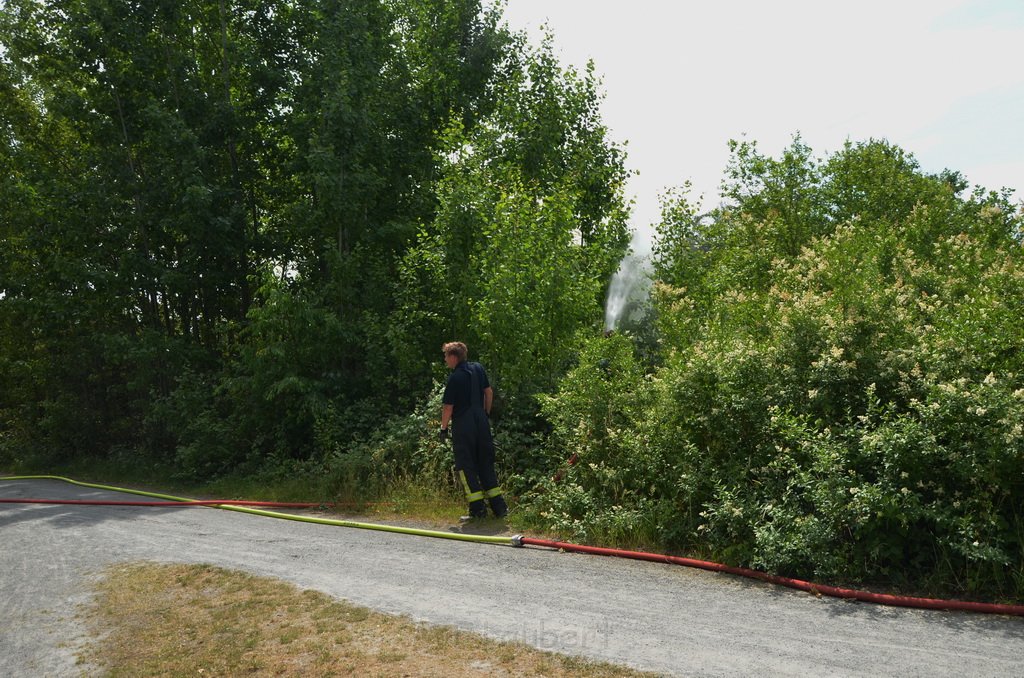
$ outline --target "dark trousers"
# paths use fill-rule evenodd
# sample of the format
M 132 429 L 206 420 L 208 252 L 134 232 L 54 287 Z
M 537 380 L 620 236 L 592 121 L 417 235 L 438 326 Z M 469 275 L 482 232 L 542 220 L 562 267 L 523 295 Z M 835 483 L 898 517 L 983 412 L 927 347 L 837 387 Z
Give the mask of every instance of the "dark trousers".
M 499 517 L 507 514 L 507 506 L 497 479 L 495 468 L 495 452 L 488 419 L 482 409 L 471 408 L 454 422 L 453 441 L 456 469 L 468 503 L 470 515 L 477 517 L 487 516 L 486 504 L 489 503 L 492 512 Z

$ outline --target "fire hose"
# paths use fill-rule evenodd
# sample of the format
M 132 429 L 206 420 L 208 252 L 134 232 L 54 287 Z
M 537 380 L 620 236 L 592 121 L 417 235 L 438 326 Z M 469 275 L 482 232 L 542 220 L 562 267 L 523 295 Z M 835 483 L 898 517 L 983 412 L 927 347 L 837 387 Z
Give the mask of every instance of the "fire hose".
M 92 505 L 121 505 L 159 507 L 209 507 L 268 517 L 316 524 L 409 534 L 464 541 L 510 545 L 512 537 L 503 537 L 465 534 L 326 518 L 265 510 L 256 506 L 272 507 L 311 508 L 323 506 L 318 503 L 242 502 L 231 500 L 195 500 L 169 495 L 84 482 L 59 476 L 45 475 L 30 476 L 14 476 L 0 477 L 0 482 L 14 480 L 57 480 L 84 487 L 150 497 L 161 501 L 137 502 L 124 502 L 95 500 L 0 499 L 0 503 L 46 503 Z
M 679 565 L 746 577 L 819 595 L 855 600 L 883 605 L 938 610 L 951 610 L 993 614 L 1024 616 L 1024 605 L 1017 605 L 925 598 L 876 593 L 867 591 L 829 586 L 771 574 L 755 570 L 695 559 L 661 554 L 596 547 L 525 537 L 518 539 L 524 545 L 531 545 L 587 554 L 610 556 Z
M 678 565 L 745 577 L 814 594 L 890 606 L 1020 616 L 1024 616 L 1024 605 L 976 602 L 895 595 L 824 585 L 739 567 L 684 557 L 584 545 L 517 535 L 508 537 L 466 534 L 333 519 L 263 510 L 255 506 L 270 507 L 306 508 L 326 506 L 316 503 L 259 502 L 230 500 L 195 500 L 142 491 L 82 482 L 59 476 L 14 476 L 0 477 L 0 482 L 16 480 L 58 480 L 85 487 L 152 497 L 161 501 L 135 502 L 92 500 L 1 499 L 0 503 L 62 504 L 166 507 L 210 507 L 275 518 L 326 525 L 383 531 L 473 542 L 506 545 L 518 547 L 533 546 L 568 552 L 608 556 Z

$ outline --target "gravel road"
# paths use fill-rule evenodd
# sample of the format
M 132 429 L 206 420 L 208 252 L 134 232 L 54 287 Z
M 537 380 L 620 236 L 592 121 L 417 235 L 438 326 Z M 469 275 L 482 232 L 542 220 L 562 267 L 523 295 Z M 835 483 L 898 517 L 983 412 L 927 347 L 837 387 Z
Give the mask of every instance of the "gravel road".
M 293 522 L 204 508 L 167 509 L 1 504 L 0 513 L 0 676 L 74 676 L 92 673 L 90 667 L 76 665 L 76 651 L 87 639 L 75 616 L 77 606 L 89 600 L 98 573 L 111 562 L 136 561 L 207 563 L 277 578 L 379 610 L 513 640 L 564 653 L 582 655 L 672 675 L 699 676 L 1024 676 L 1024 619 L 890 608 L 814 596 L 743 579 L 670 565 L 445 540 Z M 0 497 L 127 500 L 137 496 L 83 488 L 56 481 L 0 481 Z

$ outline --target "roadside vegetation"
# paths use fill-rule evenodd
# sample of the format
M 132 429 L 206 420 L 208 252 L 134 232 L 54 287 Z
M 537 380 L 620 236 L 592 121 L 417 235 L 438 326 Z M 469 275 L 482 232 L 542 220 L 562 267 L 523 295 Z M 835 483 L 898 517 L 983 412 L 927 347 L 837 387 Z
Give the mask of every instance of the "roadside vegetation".
M 80 664 L 100 668 L 109 676 L 221 676 L 244 675 L 304 676 L 571 676 L 598 677 L 650 675 L 627 668 L 538 650 L 519 642 L 494 640 L 456 629 L 418 624 L 406 618 L 386 615 L 274 580 L 205 565 L 176 565 L 137 563 L 112 567 L 99 584 L 95 603 L 80 614 L 97 640 L 80 655 Z
M 954 173 L 922 175 L 912 157 L 884 141 L 852 144 L 820 162 L 797 140 L 778 160 L 761 156 L 753 144 L 735 144 L 727 205 L 702 214 L 681 195 L 667 203 L 655 263 L 656 288 L 651 308 L 656 361 L 653 365 L 627 336 L 588 340 L 556 392 L 542 398 L 543 412 L 554 428 L 548 448 L 575 452 L 579 458 L 559 483 L 538 483 L 520 510 L 579 539 L 618 540 L 640 531 L 670 548 L 713 554 L 727 561 L 790 576 L 920 592 L 1021 600 L 1024 590 L 1024 337 L 1019 328 L 1024 299 L 1021 214 L 1005 195 L 973 191 Z
M 797 137 L 779 158 L 766 157 L 753 142 L 732 142 L 723 203 L 705 207 L 683 187 L 665 195 L 652 266 L 653 293 L 629 307 L 621 332 L 605 338 L 602 306 L 610 279 L 628 248 L 625 153 L 602 124 L 600 84 L 592 70 L 560 67 L 552 38 L 536 48 L 503 26 L 499 8 L 477 2 L 97 2 L 70 5 L 12 0 L 0 8 L 0 248 L 0 468 L 122 479 L 220 496 L 340 502 L 364 511 L 382 505 L 445 522 L 461 511 L 448 449 L 435 438 L 443 379 L 441 342 L 458 338 L 487 368 L 497 389 L 493 428 L 514 526 L 584 541 L 682 552 L 801 578 L 932 594 L 1024 602 L 1024 282 L 1021 205 L 1008 193 L 973 187 L 958 172 L 924 173 L 911 154 L 883 140 L 864 140 L 819 158 Z

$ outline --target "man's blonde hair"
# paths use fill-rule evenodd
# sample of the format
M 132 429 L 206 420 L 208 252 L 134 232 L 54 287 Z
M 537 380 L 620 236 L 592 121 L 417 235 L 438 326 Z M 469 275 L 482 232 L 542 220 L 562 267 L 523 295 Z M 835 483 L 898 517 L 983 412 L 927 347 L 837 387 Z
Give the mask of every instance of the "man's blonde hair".
M 445 356 L 454 355 L 458 358 L 460 362 L 467 360 L 468 348 L 463 342 L 448 342 L 443 345 L 442 349 Z

